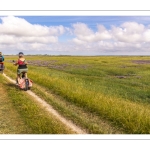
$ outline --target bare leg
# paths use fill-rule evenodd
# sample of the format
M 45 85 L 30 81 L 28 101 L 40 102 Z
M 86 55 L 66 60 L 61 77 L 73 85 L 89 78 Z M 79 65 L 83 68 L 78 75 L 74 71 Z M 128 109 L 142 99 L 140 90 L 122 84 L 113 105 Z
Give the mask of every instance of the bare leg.
M 21 74 L 17 74 L 16 83 L 19 83 L 20 75 Z
M 22 78 L 27 78 L 27 73 L 25 72 L 22 73 Z
M 27 71 L 25 74 L 25 78 L 27 78 Z

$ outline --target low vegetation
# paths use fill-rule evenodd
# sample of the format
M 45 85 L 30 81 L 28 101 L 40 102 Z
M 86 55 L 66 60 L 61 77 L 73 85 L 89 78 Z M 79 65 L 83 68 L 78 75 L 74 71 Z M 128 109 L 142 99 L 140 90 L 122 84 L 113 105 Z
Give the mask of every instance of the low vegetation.
M 60 134 L 67 133 L 65 134 L 74 133 L 74 132 L 69 129 L 52 115 L 51 116 L 37 104 L 33 100 L 33 98 L 23 91 L 20 91 L 16 86 L 5 79 L 4 77 L 0 76 L 0 80 L 2 81 L 0 88 L 0 104 L 1 102 L 0 111 L 1 116 L 0 133 L 3 134 Z
M 150 71 L 149 56 L 112 56 L 86 57 L 64 56 L 25 56 L 29 63 L 28 68 L 29 68 L 28 77 L 33 80 L 34 86 L 30 89 L 50 104 L 65 117 L 71 120 L 76 124 L 84 129 L 89 133 L 100 134 L 139 134 L 146 134 L 150 133 L 150 97 L 149 93 L 150 79 Z M 17 58 L 17 56 L 7 56 L 5 66 L 6 66 L 5 73 L 12 78 L 15 79 L 16 75 L 16 67 L 11 64 L 12 60 Z M 21 107 L 18 113 L 22 116 L 26 115 L 27 118 L 30 116 L 30 120 L 32 120 L 34 112 L 29 112 L 27 116 Z M 19 104 L 28 103 L 28 101 L 21 101 L 21 95 L 18 99 Z M 64 129 L 61 131 L 56 128 L 56 133 L 62 132 L 65 133 Z M 18 91 L 18 94 L 25 94 L 23 92 Z M 41 118 L 47 119 L 44 114 Z M 15 93 L 17 91 L 12 91 L 12 95 Z M 36 128 L 34 132 L 40 129 Z M 13 88 L 8 86 L 8 88 L 13 89 Z M 29 105 L 25 108 L 28 109 Z M 43 129 L 46 131 L 49 129 Z M 14 101 L 12 97 L 12 102 Z

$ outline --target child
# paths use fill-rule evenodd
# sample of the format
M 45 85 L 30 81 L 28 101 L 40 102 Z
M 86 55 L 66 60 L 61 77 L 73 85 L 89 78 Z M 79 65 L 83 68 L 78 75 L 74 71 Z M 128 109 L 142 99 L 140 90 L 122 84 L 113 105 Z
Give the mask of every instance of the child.
M 20 79 L 20 76 L 22 72 L 25 72 L 25 76 L 27 79 L 27 70 L 28 72 L 27 64 L 26 60 L 25 60 L 23 52 L 19 52 L 19 56 L 18 54 L 19 58 L 14 64 L 14 65 L 18 65 L 17 72 L 16 84 L 18 84 L 18 80 Z

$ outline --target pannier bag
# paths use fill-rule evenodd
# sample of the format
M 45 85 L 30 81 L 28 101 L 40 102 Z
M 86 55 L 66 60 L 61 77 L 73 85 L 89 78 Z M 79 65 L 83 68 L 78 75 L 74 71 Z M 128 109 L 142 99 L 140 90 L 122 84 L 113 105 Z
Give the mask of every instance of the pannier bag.
M 28 80 L 29 84 L 28 86 L 29 88 L 32 87 L 33 81 L 29 79 L 23 79 L 23 78 L 19 80 L 19 86 L 21 89 L 25 89 L 26 88 L 25 81 L 26 80 Z

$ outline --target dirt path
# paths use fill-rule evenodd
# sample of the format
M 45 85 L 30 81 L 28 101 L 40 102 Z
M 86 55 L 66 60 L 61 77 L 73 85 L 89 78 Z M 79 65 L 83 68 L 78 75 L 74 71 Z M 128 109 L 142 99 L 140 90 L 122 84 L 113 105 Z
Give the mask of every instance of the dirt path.
M 29 90 L 30 91 L 26 91 L 28 94 L 32 96 L 35 101 L 39 103 L 41 107 L 47 111 L 48 113 L 52 114 L 68 127 L 70 128 L 78 134 L 88 134 L 85 132 L 70 121 L 65 118 L 58 113 L 57 111 L 52 108 L 52 106 L 47 103 L 39 97 L 33 92 Z M 15 80 L 13 80 L 5 74 L 3 72 L 3 76 L 9 80 L 11 82 L 15 84 Z

